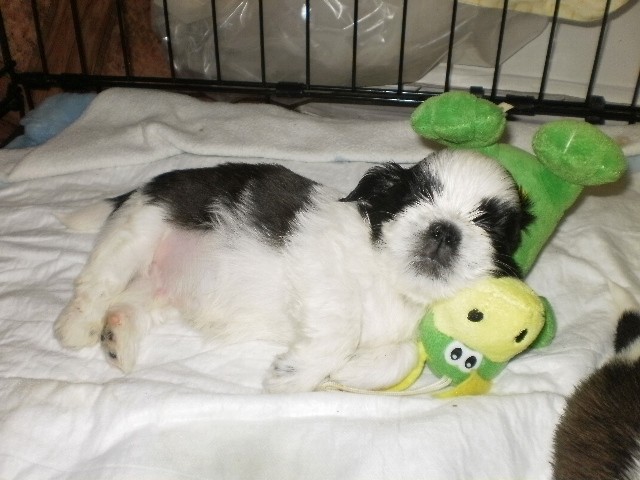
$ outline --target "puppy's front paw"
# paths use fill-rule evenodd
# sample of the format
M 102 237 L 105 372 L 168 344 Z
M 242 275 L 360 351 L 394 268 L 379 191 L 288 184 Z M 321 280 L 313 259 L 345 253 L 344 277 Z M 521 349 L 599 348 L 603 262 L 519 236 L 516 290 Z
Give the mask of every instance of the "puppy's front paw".
M 89 347 L 97 344 L 99 339 L 102 328 L 102 317 L 104 312 L 79 297 L 74 297 L 60 314 L 54 324 L 54 334 L 62 346 L 69 348 L 80 348 Z
M 134 322 L 134 312 L 130 309 L 123 307 L 124 308 L 111 309 L 106 315 L 103 329 L 100 336 L 101 345 L 104 352 L 109 363 L 119 368 L 125 373 L 131 371 L 135 364 L 138 348 L 138 339 Z
M 323 379 L 325 375 L 315 373 L 308 369 L 301 369 L 300 365 L 296 365 L 287 354 L 276 357 L 267 374 L 264 384 L 265 390 L 270 393 L 289 393 L 313 391 Z

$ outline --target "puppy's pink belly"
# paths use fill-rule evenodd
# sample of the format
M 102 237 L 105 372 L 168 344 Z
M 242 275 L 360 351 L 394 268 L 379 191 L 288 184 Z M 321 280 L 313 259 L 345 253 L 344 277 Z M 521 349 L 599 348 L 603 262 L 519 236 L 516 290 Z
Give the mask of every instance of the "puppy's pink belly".
M 204 259 L 205 255 L 203 247 L 202 235 L 196 232 L 188 232 L 176 230 L 169 232 L 161 242 L 154 254 L 154 258 L 149 270 L 149 276 L 153 284 L 155 296 L 170 300 L 172 303 L 184 306 L 187 299 L 184 294 L 191 290 L 190 297 L 195 293 L 195 289 L 200 282 L 198 277 L 203 273 L 201 263 Z
M 176 230 L 168 233 L 157 249 L 149 273 L 157 299 L 168 302 L 179 310 L 184 318 L 195 327 L 235 339 L 247 338 L 256 339 L 288 339 L 291 332 L 288 291 L 282 254 L 251 236 L 240 236 L 230 239 L 216 232 L 193 232 Z

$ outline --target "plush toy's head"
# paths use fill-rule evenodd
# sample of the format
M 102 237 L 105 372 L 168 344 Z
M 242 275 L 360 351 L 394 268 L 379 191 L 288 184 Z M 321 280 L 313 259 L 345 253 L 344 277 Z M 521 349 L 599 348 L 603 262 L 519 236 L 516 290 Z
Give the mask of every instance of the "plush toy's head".
M 546 301 L 520 280 L 510 277 L 483 279 L 449 299 L 439 301 L 432 305 L 420 325 L 420 340 L 426 354 L 426 365 L 436 376 L 449 378 L 455 388 L 445 393 L 445 396 L 483 393 L 488 390 L 492 379 L 504 368 L 509 360 L 533 345 L 537 347 L 547 345 L 555 335 L 555 319 Z

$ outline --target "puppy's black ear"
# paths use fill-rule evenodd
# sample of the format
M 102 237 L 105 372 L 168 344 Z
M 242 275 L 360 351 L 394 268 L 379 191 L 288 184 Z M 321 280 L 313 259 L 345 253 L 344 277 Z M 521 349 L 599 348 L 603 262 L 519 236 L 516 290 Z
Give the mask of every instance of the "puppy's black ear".
M 412 175 L 410 171 L 394 163 L 387 164 L 370 169 L 363 177 L 354 190 L 340 201 L 349 202 L 357 202 L 358 208 L 363 218 L 369 222 L 371 226 L 372 238 L 376 241 L 380 239 L 383 223 L 391 219 L 410 202 L 412 190 L 410 186 Z
M 407 173 L 405 169 L 392 161 L 383 165 L 374 167 L 368 170 L 353 191 L 340 201 L 349 202 L 357 201 L 369 206 L 376 204 L 381 199 L 386 197 L 397 188 L 397 186 L 405 182 Z
M 531 200 L 525 192 L 520 188 L 518 190 L 520 201 L 522 213 L 520 229 L 523 230 L 535 220 L 535 216 L 533 213 L 533 205 Z

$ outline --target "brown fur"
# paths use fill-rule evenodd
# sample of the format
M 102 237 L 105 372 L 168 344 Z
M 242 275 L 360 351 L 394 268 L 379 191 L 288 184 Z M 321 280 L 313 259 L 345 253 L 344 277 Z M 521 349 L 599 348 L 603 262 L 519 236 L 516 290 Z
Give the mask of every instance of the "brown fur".
M 627 478 L 623 475 L 633 464 L 633 459 L 640 451 L 637 444 L 640 437 L 640 359 L 633 364 L 618 359 L 607 364 L 593 374 L 579 386 L 569 400 L 556 432 L 554 461 L 554 478 L 558 480 L 571 479 L 607 480 Z

